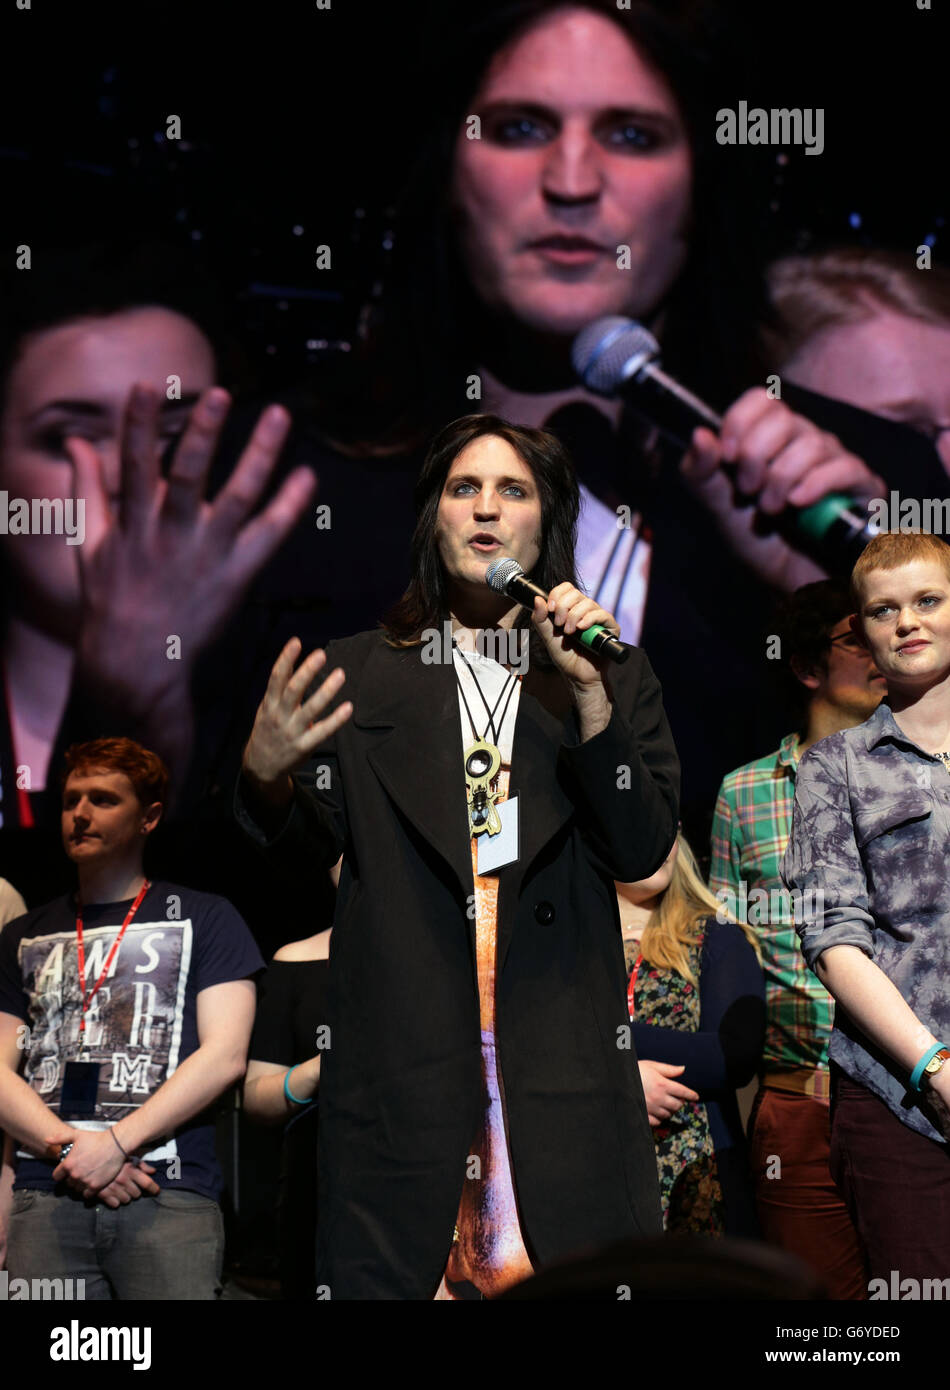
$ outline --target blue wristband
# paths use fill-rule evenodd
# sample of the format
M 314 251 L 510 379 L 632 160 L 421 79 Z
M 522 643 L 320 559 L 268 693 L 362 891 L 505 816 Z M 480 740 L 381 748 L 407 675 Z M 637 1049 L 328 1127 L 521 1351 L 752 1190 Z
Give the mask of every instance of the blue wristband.
M 938 1042 L 925 1052 L 916 1065 L 910 1076 L 910 1088 L 919 1093 L 922 1076 L 925 1068 L 935 1055 L 946 1047 L 946 1044 Z
M 291 1073 L 296 1067 L 291 1067 L 285 1074 L 283 1089 L 288 1100 L 297 1105 L 307 1105 L 311 1103 L 313 1098 L 301 1099 L 295 1096 L 291 1091 L 289 1085 L 289 1078 Z

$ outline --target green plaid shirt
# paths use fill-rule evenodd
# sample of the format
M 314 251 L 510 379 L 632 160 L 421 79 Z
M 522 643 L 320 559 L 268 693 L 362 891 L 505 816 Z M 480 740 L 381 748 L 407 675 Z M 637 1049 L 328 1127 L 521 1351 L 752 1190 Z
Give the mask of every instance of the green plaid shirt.
M 828 1067 L 828 1045 L 833 1024 L 834 1000 L 806 965 L 780 872 L 791 826 L 800 738 L 795 732 L 784 738 L 778 751 L 729 773 L 722 782 L 715 809 L 711 840 L 710 887 L 739 918 L 758 930 L 766 982 L 767 1031 L 762 1063 L 766 1072 Z

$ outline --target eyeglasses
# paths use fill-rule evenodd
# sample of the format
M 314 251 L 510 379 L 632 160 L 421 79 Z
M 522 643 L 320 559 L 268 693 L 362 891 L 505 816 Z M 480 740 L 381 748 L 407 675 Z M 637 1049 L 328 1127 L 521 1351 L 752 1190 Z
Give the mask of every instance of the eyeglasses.
M 853 652 L 864 652 L 866 649 L 863 644 L 853 631 L 849 630 L 830 637 L 828 642 L 832 645 L 840 643 L 844 649 Z

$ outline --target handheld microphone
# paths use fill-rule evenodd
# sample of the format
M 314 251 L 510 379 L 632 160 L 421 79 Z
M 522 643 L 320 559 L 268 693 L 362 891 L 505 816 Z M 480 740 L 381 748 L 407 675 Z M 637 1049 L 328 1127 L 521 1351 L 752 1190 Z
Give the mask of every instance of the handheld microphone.
M 547 603 L 548 596 L 545 591 L 526 578 L 520 564 L 511 557 L 501 557 L 488 568 L 485 575 L 486 581 L 494 591 L 507 596 L 529 609 L 533 609 L 535 597 L 540 597 Z M 614 636 L 612 632 L 601 624 L 595 623 L 585 629 L 576 631 L 573 635 L 596 654 L 606 656 L 618 664 L 628 660 L 630 648 Z
M 606 316 L 585 327 L 576 337 L 572 351 L 573 368 L 590 390 L 603 395 L 624 397 L 630 405 L 676 444 L 688 449 L 693 431 L 699 424 L 718 432 L 723 418 L 669 375 L 659 366 L 660 348 L 654 336 L 637 321 L 617 316 Z M 855 499 L 844 494 L 830 494 L 801 510 L 791 508 L 796 535 L 824 549 L 848 549 L 855 557 L 881 529 L 857 508 Z

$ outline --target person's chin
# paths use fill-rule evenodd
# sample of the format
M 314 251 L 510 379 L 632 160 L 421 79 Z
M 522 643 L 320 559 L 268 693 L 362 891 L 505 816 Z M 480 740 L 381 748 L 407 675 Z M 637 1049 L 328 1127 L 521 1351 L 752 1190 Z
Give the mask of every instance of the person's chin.
M 941 673 L 938 667 L 932 663 L 919 662 L 912 665 L 908 664 L 888 673 L 887 679 L 889 684 L 909 690 L 917 688 L 924 684 L 932 683 L 935 676 L 942 674 L 946 675 L 946 671 Z
M 487 587 L 486 576 L 490 567 L 499 559 L 503 557 L 503 553 L 499 548 L 494 551 L 481 555 L 477 555 L 472 563 L 467 567 L 465 577 L 470 583 L 479 588 Z
M 631 316 L 628 305 L 605 287 L 594 283 L 567 282 L 546 277 L 528 292 L 517 295 L 510 306 L 512 314 L 524 326 L 535 332 L 572 338 L 591 322 L 608 315 Z
M 481 556 L 476 552 L 472 551 L 470 555 L 464 557 L 449 575 L 450 583 L 454 585 L 467 585 L 482 588 L 486 585 L 485 575 L 490 564 L 497 557 L 493 554 Z

